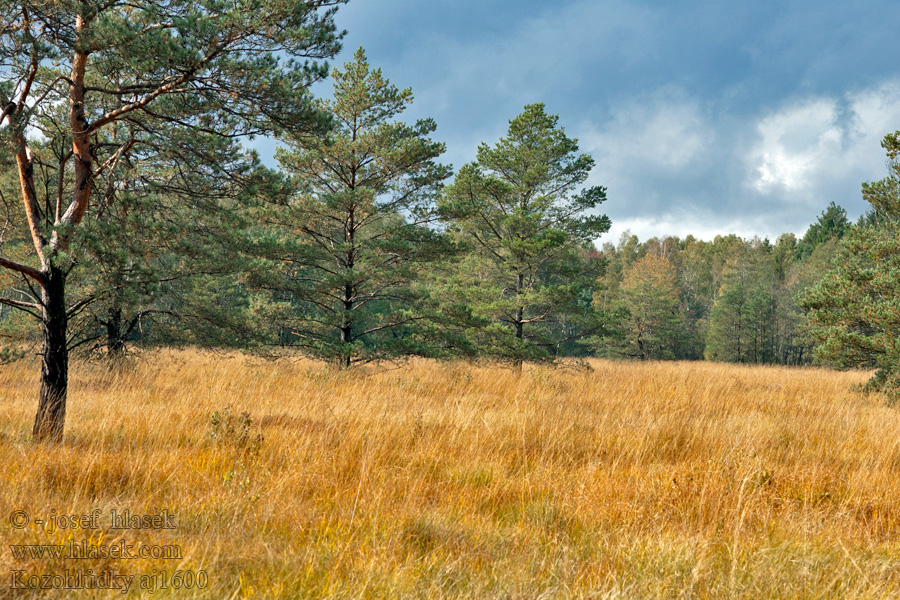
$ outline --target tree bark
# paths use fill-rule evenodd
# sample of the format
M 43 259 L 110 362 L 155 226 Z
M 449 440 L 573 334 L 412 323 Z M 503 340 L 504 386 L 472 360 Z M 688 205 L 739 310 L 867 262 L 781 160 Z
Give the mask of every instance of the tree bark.
M 42 320 L 43 338 L 40 399 L 32 433 L 34 441 L 61 441 L 64 429 L 67 393 L 68 348 L 67 343 L 67 317 L 65 303 L 65 272 L 56 266 L 51 265 L 46 273 L 46 278 L 42 288 Z
M 521 343 L 524 337 L 524 333 L 523 329 L 524 323 L 524 306 L 520 305 L 517 310 L 515 325 L 515 337 L 520 341 L 517 351 L 521 351 Z M 520 299 L 524 292 L 524 273 L 517 273 L 516 291 L 517 299 Z M 518 371 L 522 371 L 523 361 L 521 356 L 517 356 L 514 361 L 514 368 Z
M 352 301 L 346 300 L 344 303 L 344 311 L 342 324 L 340 328 L 341 352 L 339 359 L 340 368 L 345 369 L 351 367 L 352 320 L 350 311 L 352 310 Z M 347 286 L 346 293 L 349 298 L 352 292 L 349 285 Z
M 107 339 L 107 357 L 111 360 L 117 360 L 125 357 L 125 338 L 127 334 L 123 329 L 122 318 L 122 310 L 114 306 L 108 306 L 108 320 L 106 321 Z
M 350 368 L 352 361 L 352 345 L 353 310 L 355 294 L 354 286 L 348 282 L 344 285 L 343 311 L 340 332 L 341 345 L 340 368 L 345 369 Z M 348 277 L 352 274 L 355 262 L 355 245 L 354 241 L 356 225 L 355 220 L 355 211 L 352 206 L 348 212 L 345 224 L 344 239 L 348 246 L 345 261 L 345 271 Z M 355 188 L 355 171 L 352 176 Z

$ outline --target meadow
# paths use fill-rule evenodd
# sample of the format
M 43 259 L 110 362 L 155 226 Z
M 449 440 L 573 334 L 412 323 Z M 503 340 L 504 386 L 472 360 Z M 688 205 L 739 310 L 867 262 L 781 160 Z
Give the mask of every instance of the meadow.
M 95 362 L 72 366 L 65 440 L 58 446 L 29 441 L 38 387 L 38 364 L 29 361 L 0 367 L 0 598 L 685 598 L 900 598 L 900 409 L 887 407 L 883 397 L 851 391 L 869 373 L 701 363 L 625 363 L 593 360 L 589 369 L 526 366 L 522 373 L 497 367 L 423 361 L 340 372 L 310 361 L 265 362 L 240 356 L 161 350 L 113 371 Z M 16 558 L 9 545 L 79 543 L 98 546 L 120 542 L 139 547 L 177 547 L 180 558 Z M 136 576 L 129 590 L 14 590 L 14 573 L 53 575 L 80 569 Z M 111 530 L 108 520 L 113 510 L 141 515 L 176 514 L 178 527 Z M 98 526 L 48 527 L 48 517 L 101 514 Z M 165 576 L 169 587 L 151 590 Z

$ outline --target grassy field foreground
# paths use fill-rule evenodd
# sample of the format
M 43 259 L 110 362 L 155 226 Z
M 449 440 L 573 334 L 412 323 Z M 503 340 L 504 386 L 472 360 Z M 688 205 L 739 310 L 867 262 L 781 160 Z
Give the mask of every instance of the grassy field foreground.
M 509 370 L 420 361 L 399 368 L 336 372 L 310 362 L 267 363 L 186 352 L 152 354 L 129 369 L 113 372 L 91 363 L 73 366 L 66 436 L 62 446 L 35 446 L 28 439 L 36 403 L 37 364 L 0 367 L 0 597 L 363 598 L 900 598 L 900 410 L 885 407 L 883 397 L 863 397 L 848 390 L 867 374 L 703 363 L 620 363 L 593 361 L 591 370 L 527 368 L 520 376 Z M 113 544 L 119 541 L 136 546 L 178 546 L 182 558 L 15 558 L 9 544 Z M 136 576 L 129 591 L 47 591 L 14 589 L 13 573 L 58 575 L 80 569 Z M 109 529 L 111 511 L 177 515 L 177 528 Z M 87 515 L 100 513 L 99 528 L 53 528 L 45 522 L 54 515 Z M 171 578 L 177 572 L 209 577 L 204 588 Z M 19 510 L 30 518 L 26 527 L 15 528 L 12 515 Z M 165 576 L 170 587 L 153 590 Z

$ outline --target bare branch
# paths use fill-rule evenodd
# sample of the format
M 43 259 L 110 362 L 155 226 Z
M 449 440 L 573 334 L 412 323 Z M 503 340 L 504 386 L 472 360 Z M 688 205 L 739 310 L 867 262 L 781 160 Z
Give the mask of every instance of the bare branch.
M 71 85 L 72 81 L 68 78 L 60 75 L 53 80 L 49 85 L 47 89 L 32 103 L 32 106 L 37 107 L 41 107 L 42 103 L 50 92 L 52 92 L 56 84 L 61 81 L 64 81 Z
M 105 125 L 129 113 L 142 108 L 149 104 L 158 97 L 168 93 L 174 92 L 178 86 L 191 80 L 199 69 L 213 59 L 223 48 L 217 48 L 216 50 L 207 55 L 193 68 L 184 73 L 179 77 L 170 79 L 168 82 L 160 84 L 155 90 L 149 93 L 139 100 L 133 102 L 111 111 L 98 119 L 88 127 L 85 133 L 89 134 L 93 133 Z
M 0 267 L 4 267 L 30 277 L 42 285 L 45 283 L 45 278 L 42 272 L 26 265 L 21 264 L 11 260 L 0 257 Z
M 408 323 L 421 320 L 425 317 L 410 317 L 371 328 L 352 337 L 354 341 L 364 336 L 381 330 L 396 327 Z
M 41 307 L 37 303 L 27 302 L 12 299 L 3 297 L 0 297 L 0 304 L 4 304 L 6 305 L 24 310 L 27 312 L 31 312 L 29 309 L 36 310 L 40 310 Z M 31 314 L 38 316 L 37 314 L 32 312 Z
M 93 337 L 86 338 L 74 344 L 66 346 L 68 350 L 71 351 L 81 346 L 94 341 L 102 337 L 102 335 L 92 336 Z
M 76 315 L 82 310 L 96 299 L 94 296 L 87 296 L 73 305 L 72 307 L 67 310 L 67 318 L 70 319 Z
M 110 167 L 114 168 L 120 158 L 129 151 L 136 141 L 133 137 L 124 144 L 111 156 L 97 169 L 93 172 L 92 177 L 97 178 L 106 168 Z
M 34 185 L 34 167 L 30 150 L 27 145 L 24 133 L 18 131 L 16 134 L 18 145 L 16 156 L 17 167 L 25 210 L 29 228 L 36 253 L 43 266 L 46 262 L 44 251 L 47 241 L 41 231 L 41 215 Z

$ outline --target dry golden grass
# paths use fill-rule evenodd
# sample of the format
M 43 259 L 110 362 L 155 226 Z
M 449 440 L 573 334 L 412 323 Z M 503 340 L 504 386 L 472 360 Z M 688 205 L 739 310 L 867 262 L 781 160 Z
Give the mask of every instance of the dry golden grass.
M 27 441 L 36 401 L 37 369 L 35 364 L 0 367 L 0 540 L 0 598 L 32 595 L 9 589 L 11 569 L 55 573 L 67 568 L 109 569 L 139 577 L 156 569 L 207 571 L 210 585 L 204 590 L 133 591 L 126 597 L 283 598 L 900 598 L 900 411 L 885 407 L 883 398 L 859 396 L 848 389 L 868 374 L 700 363 L 592 363 L 594 370 L 527 368 L 520 376 L 508 370 L 419 361 L 395 370 L 332 371 L 314 363 L 269 363 L 184 352 L 156 354 L 119 373 L 92 364 L 73 367 L 66 438 L 61 446 L 38 446 Z M 81 561 L 13 560 L 7 544 L 63 543 L 67 540 L 113 541 L 125 537 L 128 543 L 180 544 L 184 560 Z M 178 529 L 129 532 L 13 529 L 7 515 L 22 509 L 30 515 L 85 514 L 96 508 L 152 513 L 167 509 L 178 514 Z M 213 440 L 210 415 L 230 404 L 234 414 L 249 410 L 264 439 L 257 455 L 236 440 Z M 124 597 L 118 592 L 53 593 L 47 597 Z

